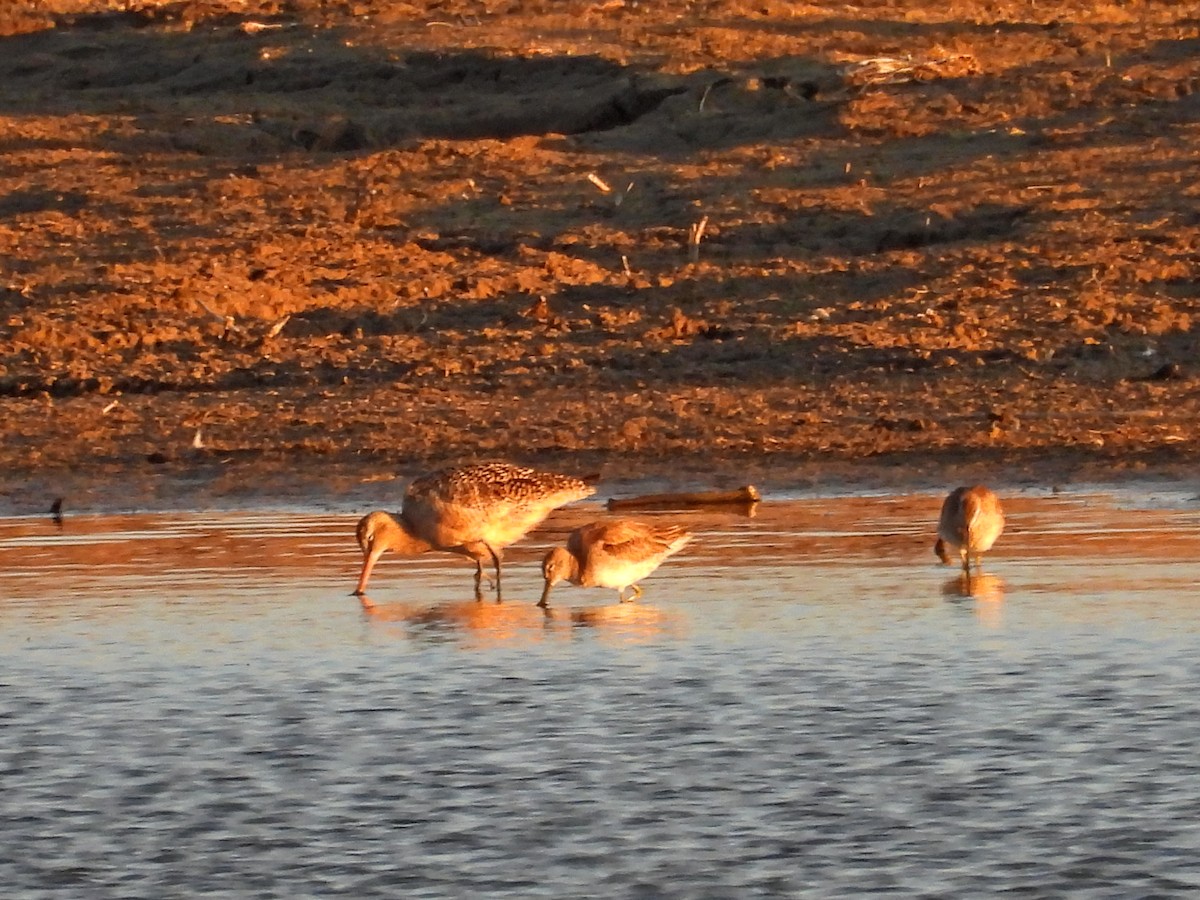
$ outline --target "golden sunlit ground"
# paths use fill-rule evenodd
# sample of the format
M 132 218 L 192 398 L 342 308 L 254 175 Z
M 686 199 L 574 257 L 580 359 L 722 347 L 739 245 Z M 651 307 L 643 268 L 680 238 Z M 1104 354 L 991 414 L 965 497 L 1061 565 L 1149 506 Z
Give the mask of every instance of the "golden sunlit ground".
M 610 2 L 110 2 L 13 0 L 0 11 L 0 461 L 13 480 L 187 472 L 198 465 L 234 468 L 244 490 L 302 491 L 337 472 L 354 481 L 444 461 L 493 456 L 644 472 L 814 472 L 829 466 L 890 466 L 923 476 L 978 458 L 978 468 L 1046 474 L 1183 471 L 1196 460 L 1200 310 L 1200 20 L 1186 3 L 860 2 L 853 6 L 734 0 L 673 4 Z

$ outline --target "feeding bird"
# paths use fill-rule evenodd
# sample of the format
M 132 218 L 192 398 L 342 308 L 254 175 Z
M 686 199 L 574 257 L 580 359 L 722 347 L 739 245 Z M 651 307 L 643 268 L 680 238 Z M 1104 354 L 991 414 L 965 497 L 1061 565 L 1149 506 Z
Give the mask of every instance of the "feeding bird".
M 978 485 L 971 487 L 958 487 L 947 496 L 942 507 L 938 524 L 935 552 L 943 563 L 950 563 L 950 552 L 957 552 L 961 558 L 963 573 L 969 577 L 972 558 L 978 570 L 981 565 L 982 555 L 991 548 L 1004 529 L 1005 519 L 1000 501 L 996 494 L 985 486 Z
M 480 597 L 484 561 L 494 565 L 496 592 L 500 594 L 501 556 L 504 548 L 520 540 L 557 508 L 594 494 L 594 487 L 577 478 L 499 462 L 493 462 L 440 469 L 415 479 L 406 488 L 400 513 L 396 517 L 379 510 L 365 515 L 357 524 L 357 539 L 365 560 L 354 594 L 364 595 L 373 568 L 384 551 L 391 550 L 408 557 L 432 550 L 448 551 L 476 561 L 475 590 Z
M 631 600 L 643 594 L 637 583 L 655 571 L 665 559 L 683 549 L 694 536 L 679 526 L 650 524 L 627 519 L 592 522 L 571 532 L 565 546 L 555 547 L 545 557 L 543 563 L 544 590 L 538 605 L 545 607 L 552 587 L 563 580 L 584 587 L 617 588 L 619 600 L 624 601 L 626 588 L 632 588 Z

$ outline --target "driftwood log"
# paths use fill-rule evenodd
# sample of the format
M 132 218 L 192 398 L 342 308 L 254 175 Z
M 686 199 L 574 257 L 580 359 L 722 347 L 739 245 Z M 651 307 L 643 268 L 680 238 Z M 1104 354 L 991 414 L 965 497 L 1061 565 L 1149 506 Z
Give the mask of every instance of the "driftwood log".
M 760 501 L 761 496 L 756 488 L 750 485 L 735 490 L 650 494 L 627 498 L 612 498 L 607 501 L 607 510 L 664 508 L 679 508 L 714 505 L 751 505 Z

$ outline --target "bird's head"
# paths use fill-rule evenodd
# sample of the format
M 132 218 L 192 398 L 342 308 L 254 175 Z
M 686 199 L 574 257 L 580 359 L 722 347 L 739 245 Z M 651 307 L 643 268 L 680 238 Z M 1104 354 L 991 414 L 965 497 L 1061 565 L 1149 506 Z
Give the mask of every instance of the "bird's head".
M 538 605 L 544 607 L 548 605 L 548 597 L 553 586 L 559 582 L 576 580 L 578 576 L 578 564 L 574 556 L 564 547 L 556 547 L 547 553 L 543 560 L 542 571 L 545 584 L 542 596 Z

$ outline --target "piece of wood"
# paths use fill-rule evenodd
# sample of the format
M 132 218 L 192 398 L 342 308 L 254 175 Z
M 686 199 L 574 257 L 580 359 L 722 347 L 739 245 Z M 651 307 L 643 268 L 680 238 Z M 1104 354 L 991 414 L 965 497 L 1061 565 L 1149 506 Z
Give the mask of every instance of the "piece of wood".
M 755 487 L 748 485 L 736 490 L 651 494 L 627 498 L 612 498 L 607 501 L 607 510 L 646 508 L 677 508 L 695 506 L 736 504 L 740 505 L 753 504 L 761 501 L 761 496 Z

